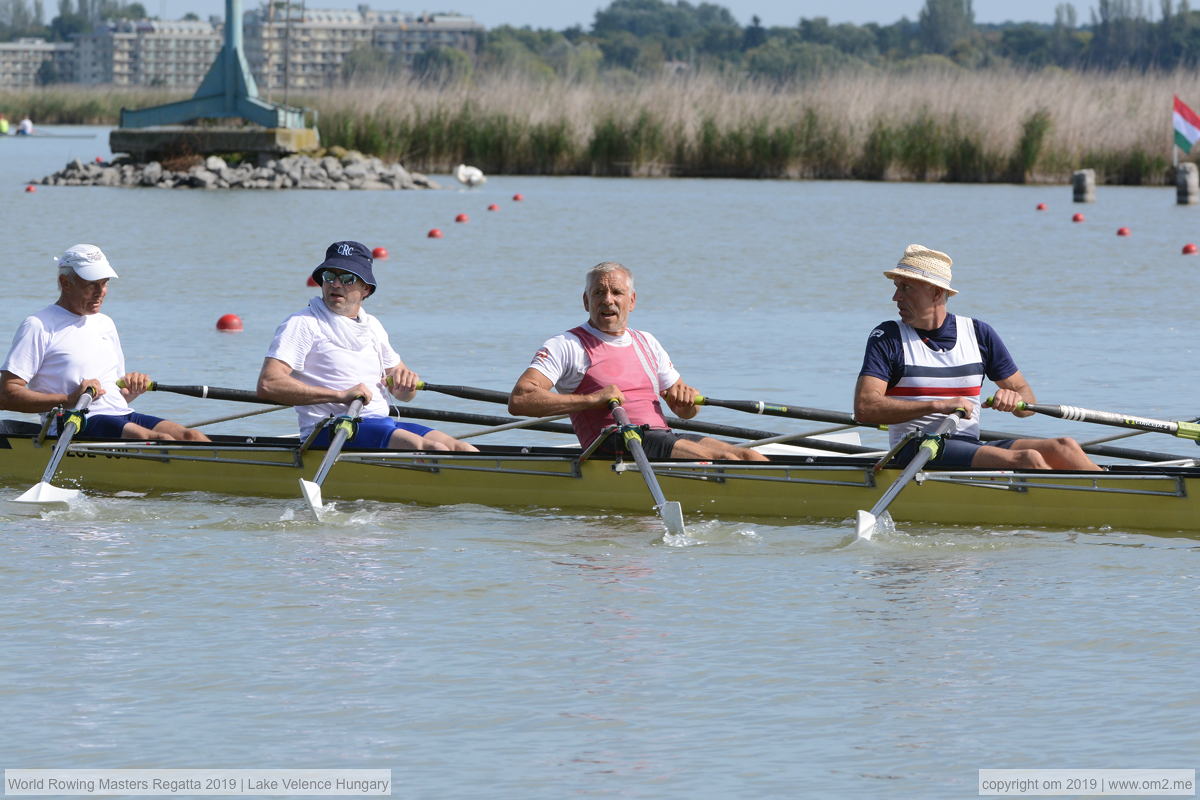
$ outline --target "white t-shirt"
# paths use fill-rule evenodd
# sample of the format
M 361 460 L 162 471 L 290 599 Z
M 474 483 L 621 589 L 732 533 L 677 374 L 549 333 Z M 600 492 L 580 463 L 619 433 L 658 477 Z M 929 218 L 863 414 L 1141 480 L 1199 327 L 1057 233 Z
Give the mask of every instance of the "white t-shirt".
M 332 338 L 328 329 L 308 308 L 289 317 L 278 327 L 266 355 L 284 362 L 293 370 L 292 376 L 309 385 L 338 390 L 347 389 L 361 383 L 373 388 L 373 399 L 362 410 L 362 417 L 389 417 L 389 406 L 381 379 L 384 370 L 401 363 L 401 358 L 391 346 L 386 332 L 374 316 L 364 315 L 365 322 L 351 321 L 355 324 L 365 324 L 372 346 L 355 350 L 338 345 Z M 331 415 L 345 414 L 345 404 L 324 403 L 296 407 L 301 436 L 307 436 L 320 421 Z
M 579 338 L 569 331 L 547 340 L 535 355 L 530 365 L 548 378 L 559 393 L 572 393 L 579 385 L 591 362 Z M 680 379 L 680 374 L 674 367 L 666 351 L 654 336 L 641 330 L 658 363 L 657 377 L 660 391 L 670 388 Z M 633 340 L 628 330 L 618 336 L 601 332 L 589 323 L 584 323 L 583 328 L 603 342 L 618 347 L 632 346 Z
M 33 391 L 54 394 L 72 394 L 85 379 L 98 379 L 106 393 L 92 401 L 89 409 L 91 414 L 126 415 L 132 411 L 115 382 L 126 374 L 124 356 L 114 322 L 105 314 L 76 315 L 55 303 L 24 319 L 17 331 L 5 362 L 0 368 L 26 381 L 28 388 Z

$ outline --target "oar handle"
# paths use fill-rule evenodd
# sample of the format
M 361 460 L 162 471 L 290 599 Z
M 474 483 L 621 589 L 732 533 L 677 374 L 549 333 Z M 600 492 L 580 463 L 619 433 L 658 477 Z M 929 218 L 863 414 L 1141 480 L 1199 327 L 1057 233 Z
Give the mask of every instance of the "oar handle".
M 91 401 L 95 398 L 97 391 L 94 387 L 88 386 L 81 394 L 77 400 L 75 410 L 80 411 L 86 410 L 90 405 Z

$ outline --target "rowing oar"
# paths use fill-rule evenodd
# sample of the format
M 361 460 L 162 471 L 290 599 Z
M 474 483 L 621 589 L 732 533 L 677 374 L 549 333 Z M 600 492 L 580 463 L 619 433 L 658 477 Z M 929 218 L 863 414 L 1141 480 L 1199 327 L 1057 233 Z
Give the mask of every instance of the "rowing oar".
M 958 419 L 967 416 L 967 411 L 961 408 L 939 421 L 925 433 L 915 455 L 900 475 L 881 497 L 869 512 L 858 510 L 856 524 L 857 539 L 868 540 L 873 536 L 878 516 L 884 512 L 894 499 L 912 480 L 930 459 L 935 457 L 941 452 L 944 437 L 955 430 Z
M 273 402 L 260 398 L 254 391 L 197 385 L 164 385 L 154 381 L 150 381 L 147 388 L 151 391 L 162 391 L 200 398 L 267 404 L 274 404 Z M 122 379 L 117 381 L 118 388 L 126 388 L 126 383 Z
M 15 502 L 34 504 L 66 504 L 80 494 L 79 490 L 54 487 L 50 482 L 56 473 L 58 467 L 75 433 L 83 427 L 85 414 L 95 394 L 95 390 L 90 387 L 78 398 L 77 408 L 66 412 L 65 420 L 61 424 L 59 437 L 40 482 L 15 499 Z
M 1022 402 L 1017 403 L 1017 410 L 1026 410 L 1045 415 L 1072 421 L 1079 421 L 1167 434 L 1181 438 L 1200 442 L 1200 423 L 1181 421 L 1167 421 L 1063 405 L 1053 405 Z M 989 397 L 985 403 L 990 404 L 993 399 Z
M 418 381 L 416 389 L 430 391 L 468 399 L 505 404 L 509 403 L 509 393 L 466 386 L 431 384 L 424 381 Z
M 320 521 L 324 510 L 321 489 L 321 485 L 337 459 L 347 438 L 353 434 L 355 422 L 363 406 L 363 398 L 359 397 L 351 403 L 346 414 L 338 417 L 334 425 L 334 433 L 325 457 L 312 481 L 307 481 L 301 478 L 299 482 L 302 494 L 314 516 Z
M 614 418 L 619 425 L 627 447 L 632 454 L 642 476 L 656 504 L 655 508 L 670 534 L 680 536 L 686 534 L 680 502 L 676 501 L 667 501 L 643 448 L 639 429 L 631 423 L 627 413 L 618 401 L 612 400 L 609 405 Z
M 684 420 L 673 417 L 666 417 L 667 424 L 672 429 L 729 437 L 734 439 L 757 440 L 778 437 L 779 433 L 749 429 L 695 420 Z M 456 385 L 431 384 L 421 381 L 417 388 L 467 399 L 504 404 L 508 403 L 509 395 L 501 391 Z M 793 439 L 794 444 L 846 454 L 856 454 L 878 452 L 878 448 L 810 438 Z M 834 421 L 850 420 L 852 416 L 838 412 L 814 409 L 824 415 L 823 419 Z M 535 427 L 536 430 L 549 430 Z
M 766 403 L 762 401 L 721 400 L 697 394 L 693 402 L 697 405 L 704 405 L 725 408 L 755 414 L 784 417 L 872 428 L 885 429 L 887 427 L 860 423 L 852 415 L 847 413 L 822 409 Z

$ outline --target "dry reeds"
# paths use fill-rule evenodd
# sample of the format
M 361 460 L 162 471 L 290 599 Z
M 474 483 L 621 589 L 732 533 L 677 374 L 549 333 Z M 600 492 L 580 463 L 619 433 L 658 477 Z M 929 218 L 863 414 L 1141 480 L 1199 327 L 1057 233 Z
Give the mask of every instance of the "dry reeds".
M 815 81 L 784 86 L 704 75 L 621 82 L 539 82 L 512 76 L 490 76 L 449 87 L 430 87 L 406 79 L 379 86 L 333 90 L 289 99 L 319 110 L 322 142 L 398 159 L 417 170 L 446 171 L 459 162 L 473 163 L 488 172 L 526 174 L 663 175 L 976 181 L 1065 181 L 1073 169 L 1093 167 L 1102 181 L 1116 183 L 1170 182 L 1171 94 L 1199 95 L 1200 73 L 1089 73 L 944 70 L 914 73 L 862 72 L 834 74 Z M 11 101 L 12 92 L 0 93 L 3 107 L 32 108 L 40 122 L 112 122 L 118 105 L 137 106 L 169 99 L 160 94 L 54 88 Z

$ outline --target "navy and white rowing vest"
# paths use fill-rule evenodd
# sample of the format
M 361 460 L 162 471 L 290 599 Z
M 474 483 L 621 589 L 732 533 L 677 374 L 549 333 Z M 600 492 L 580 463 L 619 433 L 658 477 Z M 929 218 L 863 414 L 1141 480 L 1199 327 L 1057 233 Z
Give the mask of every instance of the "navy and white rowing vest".
M 950 397 L 967 397 L 973 401 L 975 408 L 970 418 L 959 421 L 956 432 L 975 437 L 979 436 L 979 398 L 985 373 L 974 324 L 971 318 L 955 315 L 957 333 L 955 346 L 947 351 L 935 351 L 928 347 L 914 328 L 898 320 L 904 356 L 903 376 L 897 383 L 886 390 L 886 396 L 915 401 L 927 401 Z M 910 430 L 915 428 L 924 429 L 931 423 L 944 418 L 944 414 L 930 414 L 907 422 L 889 425 L 890 441 L 894 445 Z

